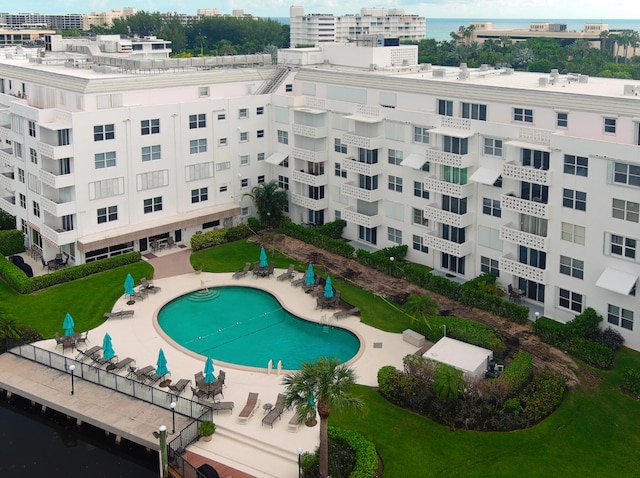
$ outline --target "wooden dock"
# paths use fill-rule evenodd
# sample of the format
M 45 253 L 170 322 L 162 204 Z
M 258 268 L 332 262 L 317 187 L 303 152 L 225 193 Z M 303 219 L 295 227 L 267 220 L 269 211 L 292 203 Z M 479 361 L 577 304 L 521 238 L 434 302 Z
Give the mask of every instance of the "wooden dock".
M 170 434 L 172 430 L 172 414 L 167 404 L 166 409 L 76 377 L 74 381 L 74 395 L 71 394 L 71 374 L 66 373 L 9 353 L 5 353 L 0 356 L 0 389 L 25 398 L 43 407 L 43 411 L 50 408 L 75 419 L 78 425 L 87 423 L 115 436 L 116 444 L 123 438 L 153 450 L 159 450 L 159 443 L 152 433 L 164 424 Z M 194 420 L 176 413 L 175 418 L 175 425 L 177 433 Z M 171 440 L 171 433 L 167 438 Z

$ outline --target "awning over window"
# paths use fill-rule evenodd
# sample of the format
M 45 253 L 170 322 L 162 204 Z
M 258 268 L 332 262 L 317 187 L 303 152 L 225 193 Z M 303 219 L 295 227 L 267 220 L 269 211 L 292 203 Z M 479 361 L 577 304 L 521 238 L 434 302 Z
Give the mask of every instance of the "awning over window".
M 277 152 L 267 157 L 265 161 L 270 164 L 276 165 L 280 165 L 288 158 L 288 154 L 280 153 Z
M 458 138 L 468 138 L 474 136 L 474 132 L 467 130 L 452 128 L 439 127 L 439 128 L 428 129 L 429 134 L 437 134 L 445 136 L 457 137 Z
M 487 185 L 493 185 L 501 175 L 500 171 L 488 168 L 481 167 L 472 174 L 468 180 Z
M 406 158 L 401 161 L 400 165 L 409 167 L 418 170 L 422 168 L 426 161 L 425 155 L 417 153 L 410 153 Z
M 535 143 L 530 143 L 521 141 L 512 141 L 507 141 L 503 144 L 516 147 L 523 149 L 528 149 L 540 151 L 550 152 L 551 150 L 549 146 L 544 145 Z
M 614 269 L 610 268 L 606 268 L 596 282 L 596 286 L 624 295 L 629 295 L 637 283 L 638 276 Z

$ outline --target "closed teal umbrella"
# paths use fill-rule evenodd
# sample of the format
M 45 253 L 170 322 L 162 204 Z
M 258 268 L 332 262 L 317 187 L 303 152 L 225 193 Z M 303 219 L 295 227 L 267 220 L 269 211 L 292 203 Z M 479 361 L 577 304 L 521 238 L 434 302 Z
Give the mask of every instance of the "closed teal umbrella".
M 309 285 L 313 285 L 315 282 L 315 276 L 312 264 L 309 264 L 305 277 L 305 283 Z
M 268 261 L 265 249 L 262 247 L 260 252 L 259 263 L 260 267 L 267 267 L 268 265 Z
M 107 333 L 106 333 L 103 340 L 103 346 L 102 344 L 103 354 L 103 358 L 106 359 L 111 359 L 115 354 L 115 352 L 112 346 L 111 336 Z
M 157 361 L 156 375 L 163 376 L 169 373 L 169 371 L 167 368 L 167 361 L 165 357 L 164 353 L 162 349 L 160 349 Z
M 210 384 L 214 382 L 215 380 L 214 371 L 214 367 L 213 362 L 211 357 L 209 357 L 206 361 L 204 371 L 204 380 L 205 384 Z
M 134 290 L 135 285 L 134 280 L 131 274 L 127 274 L 124 284 L 125 294 L 128 295 L 134 295 L 135 291 Z
M 67 313 L 64 319 L 63 324 L 62 326 L 65 331 L 65 336 L 72 336 L 74 333 L 74 321 L 70 314 L 68 313 Z
M 327 277 L 325 286 L 324 297 L 328 299 L 333 297 L 334 293 L 330 277 Z

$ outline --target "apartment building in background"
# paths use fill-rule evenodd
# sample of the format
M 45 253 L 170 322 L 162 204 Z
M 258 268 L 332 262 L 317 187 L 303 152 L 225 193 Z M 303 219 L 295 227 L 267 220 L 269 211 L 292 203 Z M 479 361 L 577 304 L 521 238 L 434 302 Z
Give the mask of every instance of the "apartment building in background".
M 406 243 L 407 260 L 432 267 L 434 272 L 462 282 L 485 272 L 496 273 L 501 284 L 522 290 L 525 306 L 564 323 L 591 306 L 635 349 L 640 350 L 640 307 L 636 290 L 640 268 L 640 84 L 636 81 L 571 75 L 516 72 L 508 68 L 442 67 L 417 63 L 417 46 L 385 46 L 374 35 L 366 45 L 327 43 L 316 47 L 280 50 L 277 67 L 270 64 L 270 55 L 181 59 L 162 58 L 162 51 L 130 53 L 107 47 L 108 39 L 67 52 L 52 39 L 45 57 L 31 57 L 26 48 L 6 47 L 0 53 L 0 208 L 17 217 L 17 227 L 25 233 L 26 246 L 40 247 L 46 260 L 63 250 L 78 264 L 131 251 L 148 252 L 151 240 L 169 238 L 187 245 L 192 234 L 240 223 L 256 212 L 246 193 L 259 184 L 273 180 L 289 193 L 285 213 L 296 223 L 317 225 L 340 218 L 348 222 L 343 235 L 357 247 L 374 250 Z

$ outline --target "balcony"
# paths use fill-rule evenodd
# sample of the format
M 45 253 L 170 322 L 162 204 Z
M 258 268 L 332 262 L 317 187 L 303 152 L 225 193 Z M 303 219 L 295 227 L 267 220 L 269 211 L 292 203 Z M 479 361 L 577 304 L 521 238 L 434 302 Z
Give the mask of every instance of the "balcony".
M 467 241 L 461 244 L 456 243 L 442 238 L 435 234 L 438 233 L 428 233 L 423 236 L 423 242 L 425 246 L 431 247 L 436 250 L 459 257 L 463 257 L 472 253 L 473 249 L 473 241 Z
M 512 224 L 508 224 L 501 227 L 500 234 L 500 239 L 509 242 L 535 249 L 545 252 L 549 252 L 549 238 L 525 232 L 514 228 Z
M 12 191 L 15 189 L 14 184 L 14 173 L 12 172 L 6 172 L 8 173 L 4 173 L 0 174 L 0 187 L 2 187 L 10 191 Z
M 310 138 L 323 138 L 327 136 L 327 127 L 323 126 L 318 127 L 302 125 L 293 123 L 292 130 L 293 134 L 302 136 Z
M 509 178 L 521 181 L 549 186 L 551 185 L 551 171 L 547 170 L 536 169 L 531 167 L 524 166 L 511 162 L 513 163 L 507 163 L 503 165 L 503 170 L 502 174 L 503 178 Z
M 315 186 L 322 186 L 328 184 L 328 179 L 326 174 L 319 175 L 315 175 L 307 173 L 303 171 L 299 171 L 293 170 L 292 177 L 293 181 L 299 182 L 306 185 Z
M 51 187 L 51 188 L 58 189 L 66 187 L 74 186 L 75 182 L 75 175 L 71 174 L 57 175 L 46 170 L 40 169 L 38 172 L 39 179 L 45 184 Z
M 473 155 L 463 155 L 432 149 L 427 149 L 426 154 L 425 161 L 431 162 L 448 166 L 460 168 L 466 168 L 474 165 Z
M 315 211 L 319 211 L 328 208 L 328 198 L 316 199 L 311 198 L 298 194 L 293 193 L 291 196 L 293 204 Z
M 351 182 L 342 184 L 341 189 L 341 194 L 345 195 L 349 197 L 365 201 L 366 202 L 373 202 L 381 200 L 383 196 L 384 191 L 380 189 L 373 190 L 369 190 L 361 188 L 356 184 Z
M 44 224 L 40 227 L 40 232 L 43 237 L 51 243 L 55 244 L 56 246 L 60 246 L 73 243 L 75 242 L 78 236 L 77 231 L 73 230 L 69 231 L 58 230 Z
M 55 160 L 74 156 L 73 155 L 73 145 L 56 146 L 45 143 L 41 141 L 38 141 L 36 147 L 37 152 L 41 156 L 46 156 L 50 158 Z
M 525 264 L 519 262 L 513 259 L 512 255 L 507 255 L 499 258 L 499 269 L 504 272 L 529 280 L 542 284 L 547 284 L 547 272 L 545 269 L 541 269 Z
M 341 210 L 341 218 L 346 221 L 352 223 L 369 228 L 378 227 L 382 225 L 382 218 L 380 214 L 375 215 L 371 216 L 359 213 L 350 207 Z
M 14 161 L 13 150 L 10 148 L 6 148 L 4 149 L 0 149 L 0 162 L 4 163 L 7 167 L 13 167 L 14 165 Z
M 6 144 L 5 141 L 7 140 L 11 140 L 11 133 L 10 124 L 6 125 L 7 124 L 4 124 L 0 125 L 0 141 L 2 144 Z
M 458 198 L 462 198 L 470 196 L 473 194 L 473 184 L 470 183 L 463 185 L 456 184 L 433 178 L 424 178 L 424 186 L 426 190 Z
M 75 201 L 71 201 L 63 203 L 57 203 L 45 197 L 41 197 L 40 202 L 41 207 L 43 210 L 56 217 L 60 217 L 76 213 L 76 205 Z
M 544 203 L 521 198 L 517 197 L 513 194 L 501 194 L 501 208 L 504 210 L 509 210 L 537 217 L 548 219 L 550 214 L 550 206 Z
M 366 149 L 368 150 L 381 149 L 384 145 L 384 136 L 377 136 L 371 137 L 367 136 L 359 135 L 354 132 L 350 132 L 348 133 L 344 133 L 341 142 L 353 147 Z
M 0 197 L 0 209 L 4 210 L 7 214 L 14 216 L 16 216 L 15 196 L 10 196 L 6 197 Z
M 357 161 L 352 158 L 348 158 L 343 160 L 341 166 L 344 170 L 358 174 L 362 174 L 368 176 L 373 176 L 382 174 L 384 171 L 384 167 L 382 163 L 369 164 L 367 163 Z
M 443 210 L 435 203 L 425 207 L 423 213 L 424 217 L 430 220 L 460 228 L 466 227 L 472 224 L 473 220 L 473 213 L 468 213 L 461 215 Z
M 313 151 L 297 147 L 293 147 L 292 152 L 293 158 L 315 163 L 326 161 L 327 157 L 326 151 Z

